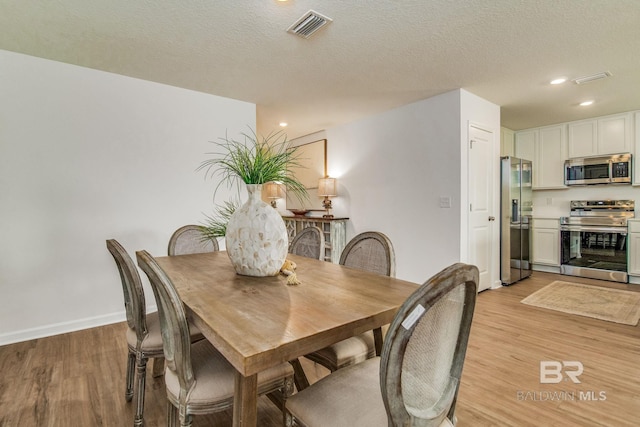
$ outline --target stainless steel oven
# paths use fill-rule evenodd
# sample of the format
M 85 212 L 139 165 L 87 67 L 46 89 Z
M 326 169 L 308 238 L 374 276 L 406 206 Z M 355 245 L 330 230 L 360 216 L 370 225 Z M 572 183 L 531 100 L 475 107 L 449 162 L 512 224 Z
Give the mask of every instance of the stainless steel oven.
M 627 220 L 634 217 L 634 201 L 626 200 L 598 200 L 594 201 L 571 201 L 570 205 L 571 209 L 570 216 L 560 218 L 561 248 L 561 273 L 570 275 L 622 282 L 628 282 L 627 269 Z

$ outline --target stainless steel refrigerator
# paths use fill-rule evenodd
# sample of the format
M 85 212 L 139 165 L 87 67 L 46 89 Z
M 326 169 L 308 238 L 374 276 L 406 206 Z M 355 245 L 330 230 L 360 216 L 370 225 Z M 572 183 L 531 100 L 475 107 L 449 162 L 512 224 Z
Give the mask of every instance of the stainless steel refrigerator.
M 509 285 L 527 277 L 531 275 L 530 252 L 531 242 L 532 188 L 532 161 L 507 156 L 501 158 L 501 243 L 500 257 L 501 281 L 503 285 Z

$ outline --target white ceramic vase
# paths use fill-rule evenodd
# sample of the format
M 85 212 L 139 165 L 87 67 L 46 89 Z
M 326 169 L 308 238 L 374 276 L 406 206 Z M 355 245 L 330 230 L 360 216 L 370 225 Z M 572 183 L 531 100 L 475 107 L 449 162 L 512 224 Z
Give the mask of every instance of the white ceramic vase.
M 249 196 L 248 200 L 231 215 L 226 229 L 225 244 L 228 255 L 237 273 L 242 275 L 262 277 L 271 276 L 278 274 L 286 258 L 288 251 L 288 237 L 284 221 L 277 211 L 261 199 L 262 185 L 248 183 L 247 188 Z

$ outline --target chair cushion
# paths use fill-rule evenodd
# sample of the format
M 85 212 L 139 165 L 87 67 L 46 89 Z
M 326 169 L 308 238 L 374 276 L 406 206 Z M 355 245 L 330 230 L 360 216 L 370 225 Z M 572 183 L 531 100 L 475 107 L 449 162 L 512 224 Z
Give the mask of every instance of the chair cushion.
M 191 410 L 195 411 L 209 407 L 224 404 L 231 406 L 233 402 L 235 382 L 235 369 L 206 339 L 192 344 L 191 351 L 192 368 L 195 381 L 192 389 L 188 396 L 187 404 Z M 293 376 L 293 367 L 288 363 L 283 363 L 258 374 L 258 391 L 266 384 L 281 384 L 283 378 L 287 376 Z M 165 382 L 168 396 L 171 402 L 177 402 L 180 391 L 180 386 L 177 375 L 168 366 L 165 370 Z
M 375 356 L 375 349 L 373 332 L 369 331 L 360 335 L 352 337 L 326 347 L 306 356 L 308 358 L 324 366 L 333 371 L 351 365 L 362 362 L 370 358 Z
M 290 413 L 309 427 L 324 427 L 328 426 L 337 427 L 388 427 L 388 423 L 379 383 L 379 377 L 380 357 L 374 357 L 363 362 L 339 370 L 323 378 L 309 387 L 295 394 L 287 399 L 286 406 Z
M 159 317 L 157 312 L 155 312 L 146 314 L 146 322 L 148 334 L 143 340 L 141 346 L 142 353 L 162 353 L 163 347 L 161 331 L 160 326 Z M 136 332 L 129 328 L 126 333 L 127 342 L 130 348 L 136 349 L 137 343 L 137 339 Z
M 152 355 L 163 354 L 163 345 L 159 318 L 158 311 L 146 314 L 146 322 L 148 334 L 142 341 L 141 349 L 143 353 Z M 133 330 L 128 328 L 126 332 L 126 337 L 129 348 L 135 349 L 137 344 L 137 339 L 136 332 Z M 192 342 L 203 339 L 204 337 L 199 329 L 191 323 L 189 323 L 190 333 Z
M 388 427 L 388 420 L 381 393 L 379 372 L 380 366 L 380 357 L 375 357 L 358 364 L 341 369 L 323 378 L 316 383 L 288 398 L 286 402 L 286 408 L 294 417 L 309 427 Z M 445 419 L 439 427 L 454 427 L 450 420 Z

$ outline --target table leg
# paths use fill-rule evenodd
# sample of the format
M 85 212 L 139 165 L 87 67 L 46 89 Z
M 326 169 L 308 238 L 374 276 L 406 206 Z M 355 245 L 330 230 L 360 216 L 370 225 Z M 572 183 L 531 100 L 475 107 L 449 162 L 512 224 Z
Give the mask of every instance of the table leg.
M 253 427 L 257 426 L 257 374 L 251 375 L 246 377 L 236 370 L 235 377 L 235 389 L 233 409 L 233 427 Z
M 382 351 L 383 341 L 382 329 L 381 328 L 377 328 L 373 330 L 376 356 L 380 356 Z

